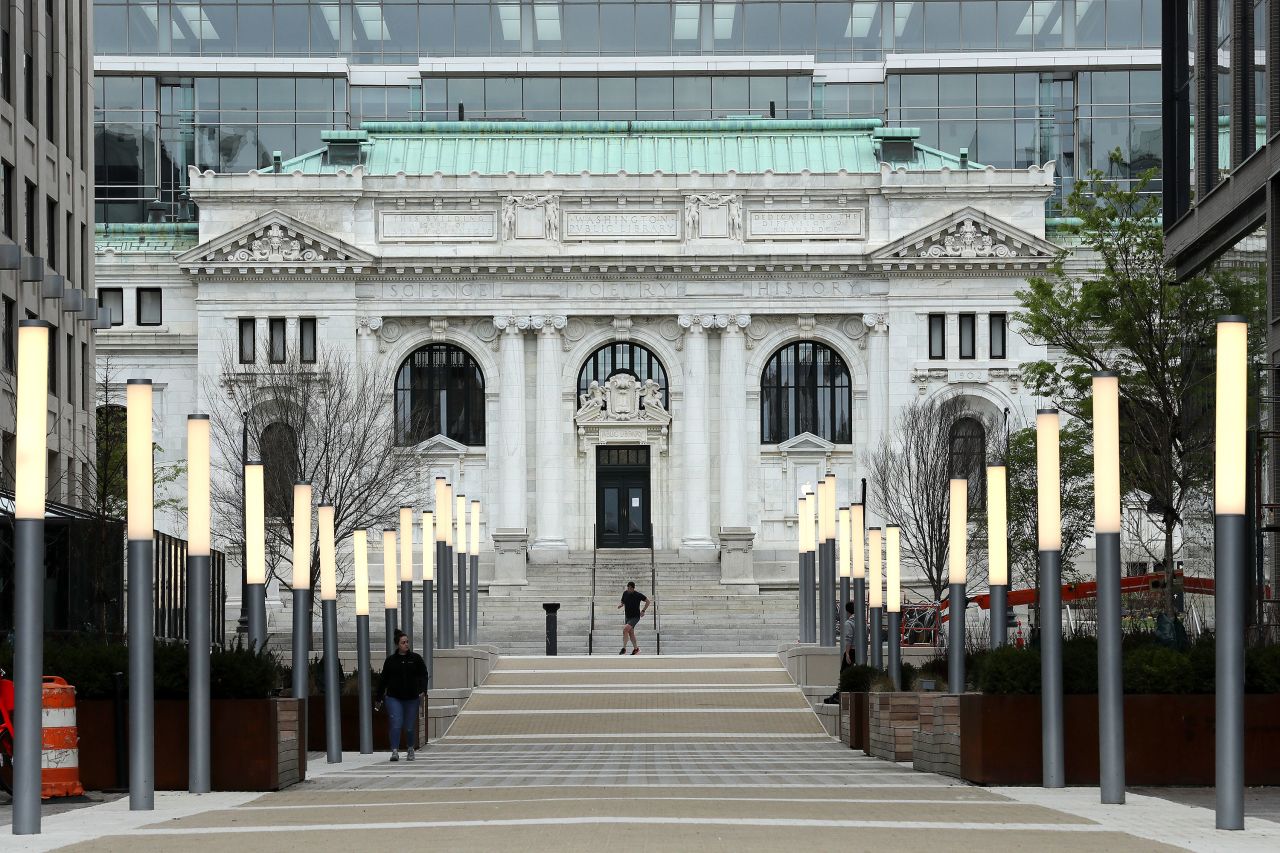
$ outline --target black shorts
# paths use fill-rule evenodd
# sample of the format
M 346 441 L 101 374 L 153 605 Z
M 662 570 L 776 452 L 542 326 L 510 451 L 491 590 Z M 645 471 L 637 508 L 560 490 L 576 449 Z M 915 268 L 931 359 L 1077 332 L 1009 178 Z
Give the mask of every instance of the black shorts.
M 642 617 L 639 616 L 626 617 L 626 625 L 632 628 L 636 627 L 640 621 Z

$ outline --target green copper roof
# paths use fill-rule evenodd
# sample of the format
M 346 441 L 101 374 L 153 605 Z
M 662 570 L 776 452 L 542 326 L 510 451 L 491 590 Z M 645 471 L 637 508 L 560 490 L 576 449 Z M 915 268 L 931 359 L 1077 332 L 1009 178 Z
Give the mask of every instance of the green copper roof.
M 742 119 L 717 121 L 517 122 L 365 122 L 359 132 L 325 133 L 326 141 L 359 142 L 366 175 L 392 175 L 402 172 L 413 175 L 517 175 L 642 174 L 757 174 L 769 171 L 782 174 L 810 173 L 870 173 L 878 171 L 882 158 L 875 133 L 882 123 L 875 119 L 783 120 Z M 283 162 L 283 173 L 331 174 L 352 168 L 353 163 L 330 163 L 325 148 Z M 960 167 L 960 157 L 917 145 L 915 159 L 893 165 L 921 171 Z
M 99 250 L 111 249 L 119 253 L 134 253 L 183 251 L 198 245 L 199 231 L 198 222 L 184 223 L 129 223 L 99 224 L 95 226 L 95 247 Z

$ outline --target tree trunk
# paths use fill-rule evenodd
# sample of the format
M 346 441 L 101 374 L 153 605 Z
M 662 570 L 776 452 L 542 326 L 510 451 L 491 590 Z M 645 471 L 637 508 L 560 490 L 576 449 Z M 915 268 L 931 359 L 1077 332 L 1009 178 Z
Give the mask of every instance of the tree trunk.
M 1174 570 L 1174 559 L 1173 531 L 1176 522 L 1172 514 L 1166 513 L 1164 517 L 1164 584 L 1163 595 L 1165 612 L 1172 619 L 1176 619 L 1173 584 Z

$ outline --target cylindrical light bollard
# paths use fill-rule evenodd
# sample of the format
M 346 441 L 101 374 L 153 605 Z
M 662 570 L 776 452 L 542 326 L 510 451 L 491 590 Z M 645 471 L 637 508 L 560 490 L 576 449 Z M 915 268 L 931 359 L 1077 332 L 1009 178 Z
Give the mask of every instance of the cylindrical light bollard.
M 355 573 L 356 597 L 355 603 L 357 638 L 358 702 L 359 754 L 372 754 L 373 748 L 369 606 L 369 583 L 367 541 L 367 530 L 355 530 L 353 534 L 353 557 Z
M 1061 538 L 1059 432 L 1059 417 L 1057 409 L 1042 409 L 1037 411 L 1037 494 L 1038 560 L 1040 579 L 1040 620 L 1043 787 L 1056 788 L 1065 786 L 1065 762 L 1063 706 L 1061 609 Z
M 303 719 L 307 717 L 307 699 L 309 694 L 311 637 L 311 557 L 313 488 L 308 481 L 295 481 L 293 492 L 292 553 L 292 696 L 303 701 L 302 711 Z
M 1246 319 L 1238 315 L 1218 319 L 1215 418 L 1215 581 L 1216 594 L 1215 689 L 1215 765 L 1216 827 L 1227 831 L 1244 829 L 1244 643 L 1248 529 L 1246 509 L 1246 449 L 1248 337 Z
M 436 566 L 437 572 L 436 584 L 438 648 L 443 649 L 454 649 L 454 620 L 452 599 L 453 591 L 454 561 L 450 542 L 453 531 L 453 501 L 452 488 L 442 476 L 435 479 L 435 511 L 437 554 Z
M 16 835 L 38 834 L 41 830 L 42 756 L 42 726 L 21 724 L 21 720 L 40 720 L 42 715 L 43 625 L 45 580 L 44 559 L 45 505 L 47 482 L 48 352 L 52 324 L 38 320 L 18 321 L 17 385 L 14 523 L 14 718 L 19 722 L 14 736 L 13 797 L 12 832 Z
M 414 631 L 413 596 L 414 567 L 413 562 L 413 508 L 402 505 L 399 509 L 399 560 L 400 592 L 399 599 L 401 630 L 409 637 L 410 649 L 414 648 L 417 637 Z
M 816 610 L 815 599 L 817 535 L 816 520 L 816 495 L 806 483 L 800 519 L 803 550 L 800 579 L 801 623 L 802 627 L 801 641 L 805 643 L 815 643 L 817 639 Z
M 543 607 L 546 613 L 546 655 L 555 657 L 558 653 L 557 648 L 557 612 L 560 607 L 560 603 L 543 603 Z
M 433 658 L 436 642 L 433 603 L 435 567 L 434 514 L 431 510 L 422 513 L 423 568 L 422 575 L 422 653 L 428 672 L 428 689 L 433 688 L 434 672 Z
M 886 608 L 888 616 L 888 674 L 895 690 L 902 691 L 901 666 L 901 621 L 900 527 L 892 524 L 885 527 L 886 586 Z
M 837 644 L 841 645 L 843 641 L 839 638 L 842 633 L 843 620 L 847 618 L 847 605 L 850 599 L 851 560 L 850 553 L 852 546 L 852 540 L 850 528 L 851 515 L 849 507 L 839 508 L 837 523 L 837 571 L 839 579 L 839 599 L 837 607 Z M 841 654 L 845 650 L 841 646 Z
M 801 643 L 806 642 L 808 616 L 806 607 L 805 586 L 808 551 L 811 546 L 810 539 L 815 533 L 807 505 L 809 485 L 805 484 L 797 501 L 797 605 L 798 627 L 797 640 Z
M 396 642 L 394 636 L 398 626 L 398 594 L 396 560 L 396 530 L 388 528 L 383 530 L 383 556 L 384 620 L 386 653 L 388 657 L 396 651 Z
M 469 628 L 468 624 L 469 610 L 467 591 L 468 583 L 467 538 L 466 532 L 467 514 L 467 503 L 464 495 L 458 494 L 455 498 L 455 529 L 454 548 L 457 576 L 456 592 L 457 598 L 457 642 L 464 645 L 469 642 Z
M 210 418 L 204 414 L 192 414 L 187 419 L 188 552 L 187 561 L 187 624 L 189 681 L 188 718 L 189 773 L 188 790 L 192 793 L 208 793 L 211 789 L 211 746 L 210 663 L 211 629 L 210 590 L 211 557 Z
M 150 810 L 154 808 L 154 633 L 153 558 L 154 552 L 153 493 L 152 382 L 146 379 L 129 379 L 126 385 L 128 530 L 127 617 L 129 672 L 130 810 Z
M 883 670 L 882 649 L 882 620 L 883 592 L 881 583 L 882 573 L 882 533 L 880 527 L 873 527 L 868 530 L 869 550 L 868 581 L 868 599 L 870 622 L 870 664 L 877 670 Z
M 468 559 L 469 563 L 469 618 L 468 623 L 469 631 L 468 642 L 472 645 L 477 644 L 478 630 L 478 597 L 479 575 L 479 544 L 480 500 L 472 500 L 470 506 L 471 511 L 469 527 Z
M 835 475 L 829 474 L 817 484 L 817 511 L 818 533 L 817 581 L 818 585 L 817 603 L 817 641 L 824 647 L 834 645 L 833 622 L 834 592 L 834 543 L 835 531 L 833 522 Z
M 1008 623 L 1007 614 L 1008 554 L 1007 510 L 1007 471 L 1004 465 L 987 466 L 987 487 L 989 587 L 990 647 L 995 650 L 1007 642 Z
M 952 478 L 949 482 L 949 586 L 948 679 L 949 693 L 962 694 L 965 690 L 965 624 L 967 568 L 967 478 Z
M 341 685 L 337 630 L 335 521 L 333 505 L 321 504 L 318 508 L 317 519 L 321 576 L 321 590 L 325 691 L 325 708 L 326 750 L 328 763 L 339 763 L 342 757 L 341 742 Z
M 1118 375 L 1113 372 L 1094 372 L 1093 377 L 1095 535 L 1096 543 L 1100 798 L 1103 804 L 1121 804 L 1125 802 L 1124 719 L 1123 708 L 1120 526 L 1121 522 Z
M 243 502 L 245 541 L 245 568 L 249 647 L 260 652 L 265 647 L 267 636 L 265 597 L 265 499 L 264 468 L 260 461 L 246 461 L 244 467 L 244 490 Z
M 850 506 L 851 566 L 852 596 L 855 607 L 854 617 L 855 621 L 855 650 L 854 659 L 856 664 L 867 665 L 867 638 L 865 536 L 865 507 L 861 503 Z

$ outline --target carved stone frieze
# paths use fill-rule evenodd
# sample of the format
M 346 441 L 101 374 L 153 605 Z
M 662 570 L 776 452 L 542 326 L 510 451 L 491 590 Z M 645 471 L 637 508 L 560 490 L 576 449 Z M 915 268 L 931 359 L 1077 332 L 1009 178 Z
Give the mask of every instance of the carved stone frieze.
M 737 194 L 705 193 L 685 196 L 684 221 L 686 239 L 715 238 L 724 238 L 741 241 L 743 237 L 743 213 L 741 197 Z
M 295 270 L 300 267 L 310 269 L 316 267 L 358 271 L 373 260 L 371 256 L 278 210 L 271 210 L 256 219 L 208 241 L 178 256 L 177 264 L 190 271 L 209 271 L 237 266 L 257 270 L 270 266 Z
M 555 241 L 559 241 L 559 195 L 546 195 L 526 194 L 507 196 L 503 201 L 501 211 L 501 240 L 540 238 Z M 520 210 L 529 211 L 542 211 L 543 223 L 541 229 L 535 228 L 526 223 L 521 227 Z

